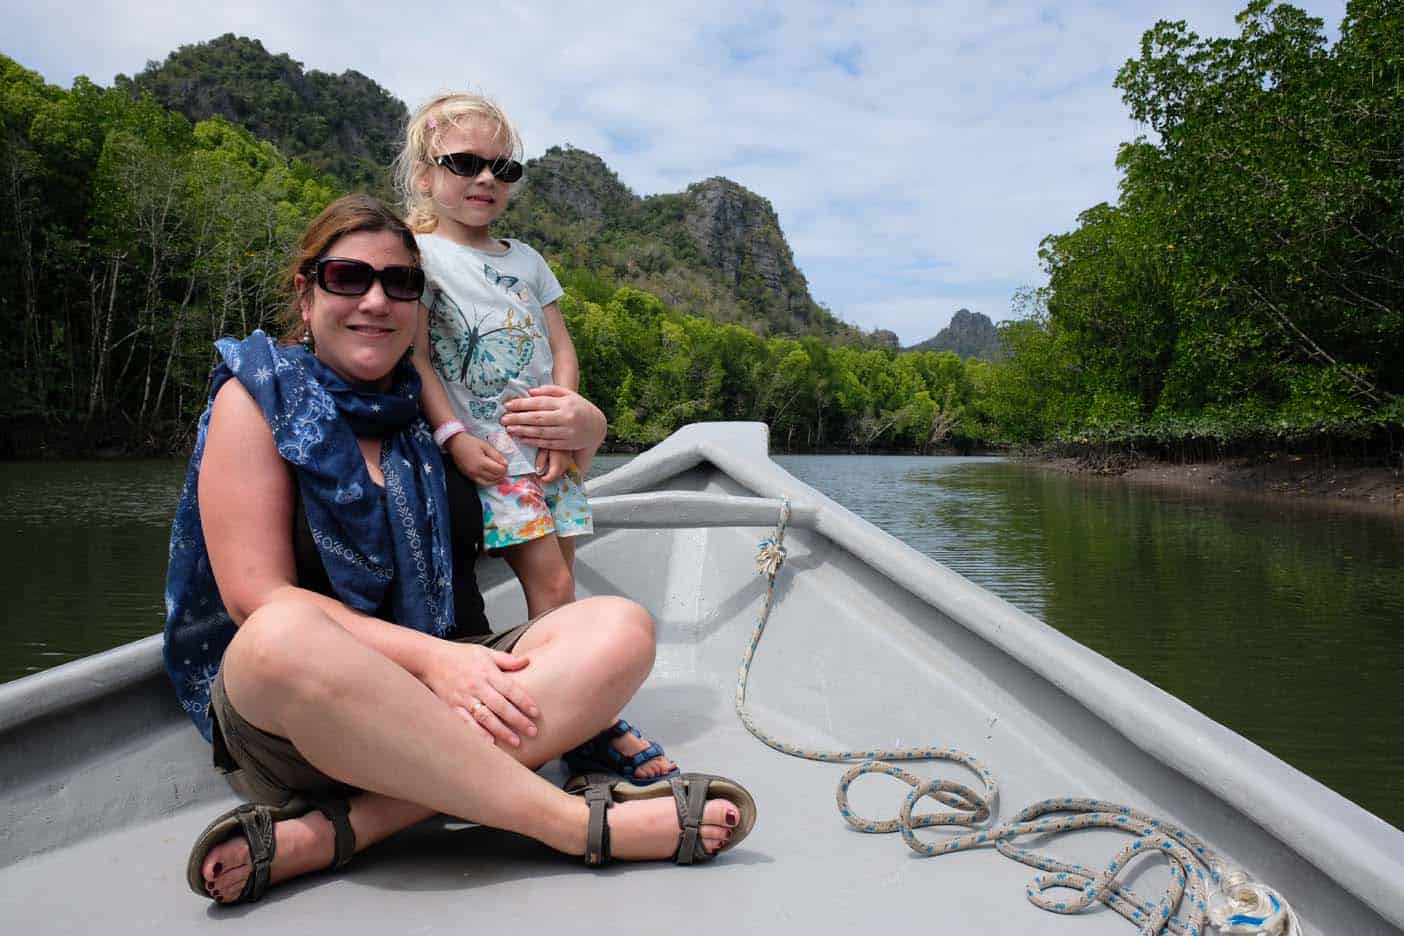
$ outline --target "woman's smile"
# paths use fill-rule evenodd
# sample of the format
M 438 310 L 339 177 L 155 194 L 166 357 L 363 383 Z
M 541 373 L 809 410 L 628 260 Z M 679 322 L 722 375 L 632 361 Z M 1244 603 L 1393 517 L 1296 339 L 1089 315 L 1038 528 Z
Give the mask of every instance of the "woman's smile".
M 363 336 L 373 338 L 384 338 L 393 336 L 398 330 L 390 327 L 372 324 L 348 324 L 347 328 Z

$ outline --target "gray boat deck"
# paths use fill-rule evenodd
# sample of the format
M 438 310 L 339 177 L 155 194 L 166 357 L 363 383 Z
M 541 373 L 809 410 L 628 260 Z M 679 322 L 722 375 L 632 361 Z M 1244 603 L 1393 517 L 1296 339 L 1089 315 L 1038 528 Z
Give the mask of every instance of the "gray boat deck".
M 771 751 L 745 733 L 732 708 L 737 665 L 765 593 L 751 560 L 763 527 L 616 529 L 597 536 L 579 552 L 581 594 L 625 594 L 642 602 L 660 622 L 656 671 L 624 715 L 662 741 L 683 767 L 730 775 L 750 787 L 759 805 L 759 825 L 741 846 L 703 867 L 619 864 L 594 872 L 520 837 L 444 819 L 431 820 L 361 855 L 345 870 L 281 885 L 258 905 L 220 909 L 188 893 L 183 873 L 190 842 L 211 817 L 236 802 L 211 779 L 205 746 L 150 677 L 106 697 L 10 729 L 0 722 L 0 758 L 23 754 L 27 767 L 0 766 L 0 933 L 209 933 L 246 918 L 264 933 L 458 933 L 504 923 L 523 932 L 665 931 L 674 934 L 791 930 L 825 933 L 886 930 L 998 934 L 1127 933 L 1130 925 L 1104 908 L 1070 917 L 1047 913 L 1026 902 L 1023 889 L 1035 872 L 990 850 L 919 859 L 896 835 L 864 835 L 843 824 L 833 802 L 841 767 L 796 760 Z M 1120 725 L 1078 695 L 892 579 L 868 551 L 825 534 L 822 523 L 791 529 L 779 599 L 752 672 L 750 700 L 757 718 L 780 738 L 818 747 L 954 744 L 981 756 L 999 779 L 1001 821 L 1036 799 L 1088 795 L 1133 805 L 1191 828 L 1294 901 L 1310 933 L 1398 933 L 1378 909 L 1398 910 L 1366 880 L 1367 902 L 1314 865 L 1288 826 L 1271 831 L 1234 801 L 1240 791 L 1206 784 Z M 1351 841 L 1385 858 L 1385 876 L 1404 862 L 1404 836 L 1321 788 Z M 695 458 L 656 470 L 672 489 L 749 495 L 760 489 Z M 1125 838 L 1091 829 L 1030 847 L 1101 868 Z M 1127 704 L 1199 726 L 1206 749 L 1223 744 L 1223 729 L 1148 686 Z M 885 778 L 867 778 L 853 788 L 853 806 L 869 817 L 894 815 L 907 788 Z M 521 597 L 500 567 L 484 576 L 493 621 L 520 619 Z M 1265 778 L 1264 795 L 1321 796 L 1318 785 L 1282 764 L 1285 775 Z M 1148 863 L 1128 879 L 1145 897 L 1157 897 L 1169 872 Z M 102 727 L 104 705 L 134 713 L 142 728 Z M 1112 685 L 1131 676 L 1104 661 L 1086 680 Z M 960 766 L 921 764 L 916 771 L 971 782 Z M 635 484 L 625 474 L 591 493 L 617 494 Z M 1014 636 L 1034 642 L 1049 639 L 1044 627 Z M 1050 657 L 1067 649 L 1056 643 L 1032 649 Z M 1025 626 L 1017 612 L 997 628 Z

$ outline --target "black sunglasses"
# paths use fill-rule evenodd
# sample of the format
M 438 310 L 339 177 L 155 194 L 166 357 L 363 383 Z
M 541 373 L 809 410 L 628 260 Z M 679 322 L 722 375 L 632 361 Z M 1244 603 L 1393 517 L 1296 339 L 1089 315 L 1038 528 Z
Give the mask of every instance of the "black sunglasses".
M 419 300 L 424 292 L 426 282 L 424 270 L 415 266 L 393 265 L 378 269 L 361 260 L 330 257 L 323 257 L 314 262 L 316 284 L 326 292 L 341 296 L 361 296 L 368 292 L 374 282 L 379 280 L 387 298 L 400 301 Z
M 433 162 L 447 169 L 456 176 L 473 178 L 480 174 L 486 166 L 495 178 L 504 182 L 513 183 L 521 179 L 523 174 L 523 167 L 520 162 L 503 157 L 489 159 L 470 152 L 459 152 L 440 155 Z

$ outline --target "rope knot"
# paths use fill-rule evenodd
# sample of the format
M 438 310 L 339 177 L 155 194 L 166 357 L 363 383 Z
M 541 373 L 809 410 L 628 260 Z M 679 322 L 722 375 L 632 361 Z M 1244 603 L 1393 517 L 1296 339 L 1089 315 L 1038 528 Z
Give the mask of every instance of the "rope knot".
M 786 557 L 786 551 L 783 545 L 774 538 L 769 537 L 759 543 L 759 548 L 756 558 L 757 571 L 772 580 L 777 574 Z
M 772 534 L 760 542 L 756 559 L 757 571 L 769 579 L 773 588 L 774 580 L 786 557 L 786 551 L 783 543 L 785 531 L 789 521 L 791 510 L 789 498 L 783 497 L 777 525 Z

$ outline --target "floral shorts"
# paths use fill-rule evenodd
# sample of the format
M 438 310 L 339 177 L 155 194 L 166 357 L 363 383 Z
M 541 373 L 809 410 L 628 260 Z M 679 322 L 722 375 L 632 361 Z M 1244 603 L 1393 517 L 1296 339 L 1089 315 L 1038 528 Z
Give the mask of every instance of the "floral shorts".
M 543 484 L 535 474 L 508 477 L 495 485 L 478 487 L 484 522 L 484 548 L 493 550 L 528 542 L 553 533 L 559 537 L 571 537 L 593 533 L 592 515 L 578 469 L 572 465 L 561 479 Z

